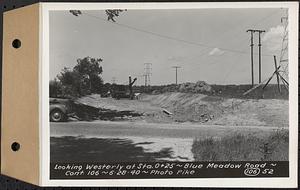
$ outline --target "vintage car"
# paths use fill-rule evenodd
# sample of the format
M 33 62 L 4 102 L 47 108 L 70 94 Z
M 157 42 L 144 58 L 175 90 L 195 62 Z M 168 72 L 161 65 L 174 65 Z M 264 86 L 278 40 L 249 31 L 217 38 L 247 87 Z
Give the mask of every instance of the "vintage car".
M 72 100 L 65 98 L 50 98 L 50 121 L 54 122 L 58 122 L 67 121 L 69 116 L 73 115 L 74 113 L 74 103 Z

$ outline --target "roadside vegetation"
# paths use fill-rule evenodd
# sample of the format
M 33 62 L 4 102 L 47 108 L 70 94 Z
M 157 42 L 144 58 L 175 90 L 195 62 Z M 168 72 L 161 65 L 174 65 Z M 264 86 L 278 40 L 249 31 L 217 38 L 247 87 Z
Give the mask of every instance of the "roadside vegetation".
M 249 160 L 254 161 L 288 161 L 289 143 L 289 137 L 288 130 L 280 129 L 281 130 L 274 131 L 268 135 L 263 137 L 258 137 L 252 134 L 245 135 L 240 133 L 236 133 L 222 137 L 211 137 L 203 139 L 195 139 L 192 146 L 192 152 L 194 156 L 195 161 L 245 161 Z

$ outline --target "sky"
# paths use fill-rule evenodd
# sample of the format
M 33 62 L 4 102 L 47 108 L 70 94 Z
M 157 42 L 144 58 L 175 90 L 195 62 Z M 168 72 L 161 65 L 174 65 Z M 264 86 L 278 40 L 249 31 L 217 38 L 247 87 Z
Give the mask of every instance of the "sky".
M 262 80 L 268 78 L 274 71 L 273 54 L 279 58 L 284 27 L 281 22 L 281 17 L 285 17 L 286 9 L 255 8 L 257 9 L 214 9 L 166 10 L 128 10 L 120 14 L 115 23 L 108 21 L 105 12 L 101 10 L 93 11 L 82 11 L 82 15 L 74 16 L 68 11 L 50 11 L 50 79 L 54 79 L 64 67 L 72 68 L 77 64 L 76 59 L 87 57 L 102 58 L 103 73 L 102 77 L 105 83 L 111 83 L 114 77 L 118 84 L 128 83 L 128 76 L 137 77 L 137 85 L 143 85 L 144 81 L 145 63 L 151 63 L 151 85 L 158 85 L 175 83 L 175 70 L 172 66 L 181 66 L 178 70 L 178 83 L 204 81 L 210 84 L 251 84 L 250 47 L 250 34 L 245 31 L 251 29 L 259 29 L 267 31 L 262 36 Z M 255 83 L 258 83 L 258 34 L 254 35 L 254 61 Z

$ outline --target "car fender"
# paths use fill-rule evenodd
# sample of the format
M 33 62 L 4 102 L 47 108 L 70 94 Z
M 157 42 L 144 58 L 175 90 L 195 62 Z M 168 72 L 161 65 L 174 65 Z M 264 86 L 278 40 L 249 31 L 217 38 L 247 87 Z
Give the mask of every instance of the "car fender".
M 65 114 L 67 113 L 67 110 L 66 106 L 62 105 L 50 105 L 50 114 L 53 110 L 57 109 L 61 111 Z

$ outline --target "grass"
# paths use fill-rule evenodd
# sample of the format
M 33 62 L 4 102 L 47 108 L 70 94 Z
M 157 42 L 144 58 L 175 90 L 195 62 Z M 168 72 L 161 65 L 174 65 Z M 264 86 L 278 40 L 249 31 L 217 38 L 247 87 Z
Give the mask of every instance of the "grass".
M 218 138 L 212 137 L 207 138 L 203 139 L 195 139 L 192 147 L 192 151 L 194 155 L 195 161 L 288 161 L 289 138 L 288 134 L 288 130 L 281 129 L 273 132 L 264 138 L 255 136 L 254 134 L 250 134 L 246 135 L 240 133 L 236 133 L 226 136 Z

